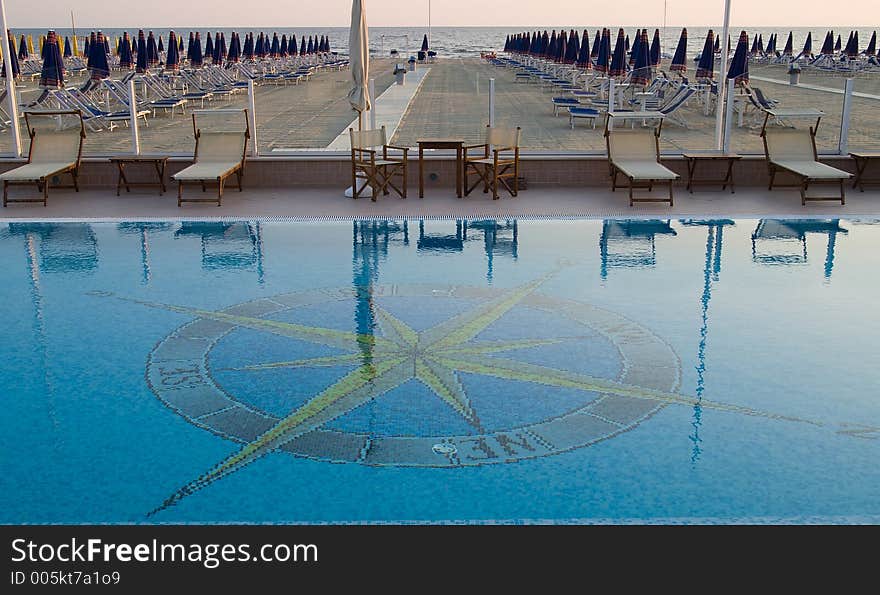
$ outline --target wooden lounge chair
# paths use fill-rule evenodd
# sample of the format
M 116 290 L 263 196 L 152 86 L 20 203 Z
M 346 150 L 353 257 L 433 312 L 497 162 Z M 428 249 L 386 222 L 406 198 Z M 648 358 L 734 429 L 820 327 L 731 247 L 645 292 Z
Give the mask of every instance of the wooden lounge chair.
M 380 191 L 385 195 L 389 194 L 389 186 L 402 198 L 407 198 L 407 174 L 408 148 L 387 145 L 386 129 L 383 125 L 380 129 L 356 131 L 350 127 L 349 131 L 351 146 L 352 198 L 357 199 L 368 186 L 372 190 L 371 200 L 375 202 Z M 389 156 L 389 149 L 402 152 L 400 157 Z M 401 178 L 401 187 L 396 186 L 393 181 L 397 178 Z
M 178 207 L 184 202 L 216 202 L 220 207 L 226 179 L 234 174 L 237 176 L 238 190 L 241 191 L 248 141 L 250 134 L 247 109 L 218 109 L 216 110 L 197 110 L 192 113 L 195 142 L 194 163 L 170 177 L 178 183 Z M 216 198 L 182 198 L 182 188 L 185 183 L 200 184 L 204 193 L 207 183 L 216 183 L 218 188 Z M 223 124 L 215 129 L 209 127 L 199 126 L 197 118 L 204 121 L 223 114 L 229 115 Z
M 499 183 L 514 197 L 518 195 L 519 183 L 519 147 L 521 136 L 521 128 L 494 128 L 487 125 L 486 130 L 485 144 L 464 146 L 464 195 L 469 195 L 482 181 L 484 193 L 488 193 L 491 188 L 493 200 L 498 200 Z M 468 186 L 468 171 L 476 173 L 478 178 L 473 185 Z M 483 149 L 482 155 L 468 156 L 468 151 L 474 149 Z M 512 179 L 512 185 L 508 183 L 508 179 Z
M 770 178 L 768 189 L 776 187 L 799 187 L 803 206 L 808 200 L 827 201 L 839 201 L 845 206 L 845 197 L 844 182 L 853 176 L 850 173 L 819 162 L 815 141 L 816 130 L 823 112 L 815 110 L 793 111 L 767 110 L 761 132 Z M 816 122 L 807 129 L 800 129 L 768 127 L 771 117 L 777 119 L 784 118 L 791 119 L 799 117 L 815 118 Z M 829 196 L 806 196 L 810 185 L 837 185 L 840 193 Z M 776 176 L 780 171 L 796 177 L 798 182 L 794 184 L 780 184 L 776 182 Z
M 78 192 L 78 176 L 85 130 L 81 111 L 75 110 L 64 110 L 62 111 L 33 111 L 24 113 L 30 144 L 27 163 L 21 166 L 0 174 L 3 184 L 3 207 L 12 202 L 40 202 L 46 207 L 49 185 L 53 177 L 69 172 L 73 180 L 72 187 Z M 31 184 L 35 183 L 43 195 L 39 198 L 8 198 L 8 187 L 12 184 Z M 62 118 L 75 118 L 78 124 L 61 129 Z M 36 127 L 34 123 L 47 117 L 52 122 L 51 127 Z
M 610 123 L 615 114 L 611 113 L 606 116 L 605 133 L 612 186 L 612 191 L 616 191 L 618 173 L 627 178 L 630 206 L 636 202 L 667 202 L 673 207 L 673 184 L 680 176 L 660 163 L 659 141 L 663 115 L 658 112 L 631 112 L 627 114 L 616 113 L 616 119 L 633 117 L 638 118 L 647 117 L 659 123 L 655 126 L 626 129 L 614 129 Z M 656 183 L 668 183 L 668 198 L 654 197 L 634 197 L 633 190 L 639 188 L 646 188 L 650 192 Z

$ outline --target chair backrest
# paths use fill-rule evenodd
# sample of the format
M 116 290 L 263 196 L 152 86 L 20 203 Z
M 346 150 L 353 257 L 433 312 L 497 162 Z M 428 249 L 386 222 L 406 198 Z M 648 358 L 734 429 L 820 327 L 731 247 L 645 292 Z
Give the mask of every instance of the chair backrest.
M 655 161 L 659 160 L 657 136 L 653 128 L 637 128 L 635 129 L 614 129 L 609 131 L 607 138 L 608 156 L 611 162 L 628 160 L 647 161 Z
M 238 162 L 244 159 L 248 134 L 244 132 L 220 132 L 200 131 L 195 162 Z
M 696 91 L 690 86 L 681 86 L 677 92 L 671 98 L 658 110 L 666 114 L 670 113 L 683 105 Z
M 364 130 L 357 131 L 353 129 L 349 129 L 351 145 L 351 149 L 368 149 L 374 147 L 382 147 L 387 144 L 386 129 L 383 125 L 380 129 Z
M 495 146 L 497 148 L 518 148 L 521 140 L 521 127 L 511 128 L 499 128 L 487 126 L 486 131 L 486 144 Z
M 64 128 L 59 130 L 46 127 L 38 127 L 31 123 L 36 114 L 30 113 L 26 114 L 31 141 L 29 152 L 29 163 L 78 163 L 81 155 L 82 140 L 86 137 L 79 111 L 63 111 L 55 113 L 62 117 L 68 117 L 74 115 L 78 120 L 77 125 Z M 43 112 L 45 116 L 51 117 L 52 112 Z
M 811 161 L 816 160 L 814 140 L 810 131 L 805 129 L 777 129 L 767 128 L 764 132 L 765 150 L 767 158 L 772 161 L 786 160 Z

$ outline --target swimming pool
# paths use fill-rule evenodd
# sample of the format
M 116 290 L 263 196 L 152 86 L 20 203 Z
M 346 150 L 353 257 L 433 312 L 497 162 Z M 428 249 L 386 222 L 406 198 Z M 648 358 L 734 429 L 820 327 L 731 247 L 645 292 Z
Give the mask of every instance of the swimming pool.
M 880 518 L 880 350 L 876 299 L 880 285 L 880 224 L 864 220 L 531 220 L 265 221 L 10 223 L 0 226 L 2 328 L 0 346 L 0 392 L 3 396 L 0 523 L 641 522 L 878 522 Z

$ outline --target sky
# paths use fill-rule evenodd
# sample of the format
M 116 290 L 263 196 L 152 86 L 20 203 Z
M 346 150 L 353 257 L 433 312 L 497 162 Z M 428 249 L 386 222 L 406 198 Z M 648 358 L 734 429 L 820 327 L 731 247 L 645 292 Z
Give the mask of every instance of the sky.
M 347 27 L 350 22 L 351 0 L 131 0 L 112 2 L 105 0 L 4 0 L 9 28 L 61 28 L 70 26 L 70 9 L 74 9 L 77 28 L 186 27 Z M 564 27 L 629 25 L 658 26 L 663 24 L 665 6 L 666 26 L 721 26 L 723 0 L 549 0 L 471 0 L 430 0 L 432 26 L 508 26 L 512 29 L 560 26 Z M 834 3 L 822 3 L 809 0 L 732 0 L 731 21 L 733 26 L 764 26 L 824 28 L 872 24 L 858 21 L 857 15 L 872 15 L 877 4 L 871 0 L 846 0 L 846 10 L 838 10 Z M 369 26 L 427 26 L 429 0 L 365 0 Z

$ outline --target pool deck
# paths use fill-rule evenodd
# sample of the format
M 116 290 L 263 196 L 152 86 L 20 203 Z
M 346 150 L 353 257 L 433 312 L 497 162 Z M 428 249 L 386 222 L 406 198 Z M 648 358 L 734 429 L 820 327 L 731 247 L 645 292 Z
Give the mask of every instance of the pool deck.
M 782 189 L 769 192 L 763 187 L 738 187 L 735 194 L 710 189 L 691 194 L 678 190 L 674 207 L 659 203 L 645 203 L 629 208 L 625 191 L 614 192 L 600 187 L 532 186 L 515 198 L 504 196 L 495 202 L 479 191 L 459 200 L 448 188 L 433 189 L 422 199 L 412 196 L 404 200 L 391 195 L 373 202 L 365 198 L 356 201 L 343 196 L 343 188 L 318 187 L 245 189 L 242 193 L 230 190 L 225 193 L 222 207 L 206 204 L 186 204 L 178 209 L 173 191 L 162 196 L 146 191 L 116 197 L 114 189 L 96 189 L 76 193 L 71 190 L 55 190 L 50 194 L 48 207 L 32 204 L 12 205 L 0 211 L 0 222 L 28 220 L 57 220 L 242 219 L 285 218 L 320 219 L 407 218 L 686 218 L 750 217 L 813 218 L 880 218 L 880 190 L 848 191 L 846 206 L 829 202 L 810 203 L 802 208 L 797 190 Z

